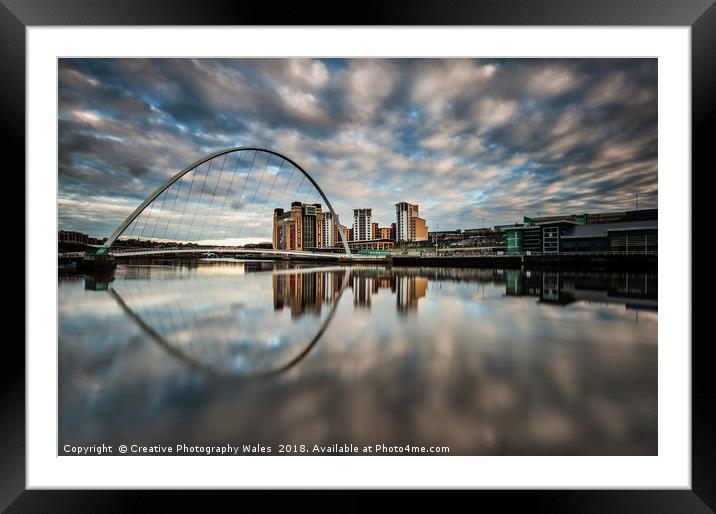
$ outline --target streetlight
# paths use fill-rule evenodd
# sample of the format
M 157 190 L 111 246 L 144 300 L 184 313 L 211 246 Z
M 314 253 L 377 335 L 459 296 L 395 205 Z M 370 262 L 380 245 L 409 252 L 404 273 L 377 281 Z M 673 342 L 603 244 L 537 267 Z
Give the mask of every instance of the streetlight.
M 437 233 L 439 230 L 439 224 L 436 225 L 437 229 L 434 234 L 435 245 L 436 251 L 436 258 L 438 255 L 438 248 Z

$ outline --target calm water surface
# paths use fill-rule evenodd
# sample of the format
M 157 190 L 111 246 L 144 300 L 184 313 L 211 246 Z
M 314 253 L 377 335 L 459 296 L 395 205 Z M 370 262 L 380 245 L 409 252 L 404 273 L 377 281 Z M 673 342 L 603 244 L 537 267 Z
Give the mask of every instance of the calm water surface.
M 277 451 L 279 444 L 325 444 L 447 445 L 453 455 L 492 455 L 657 454 L 657 274 L 598 272 L 544 272 L 511 270 L 300 266 L 257 261 L 205 260 L 191 263 L 163 262 L 147 265 L 120 265 L 112 278 L 95 279 L 74 275 L 59 276 L 59 454 L 65 444 L 264 444 Z

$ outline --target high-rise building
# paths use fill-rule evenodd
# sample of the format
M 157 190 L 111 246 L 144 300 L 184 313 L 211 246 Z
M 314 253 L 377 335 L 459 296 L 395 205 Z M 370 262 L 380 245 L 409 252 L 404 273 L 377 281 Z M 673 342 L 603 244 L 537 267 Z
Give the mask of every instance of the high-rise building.
M 330 211 L 323 213 L 322 247 L 331 247 L 340 243 L 340 236 L 338 232 L 336 216 L 334 216 Z
M 406 202 L 401 202 L 395 205 L 396 209 L 396 227 L 395 240 L 398 242 L 405 242 L 422 241 L 427 240 L 427 228 L 425 219 L 418 217 L 419 209 L 417 204 L 410 204 Z
M 272 240 L 274 249 L 299 251 L 323 246 L 324 215 L 321 208 L 321 204 L 306 204 L 296 201 L 291 203 L 291 210 L 285 211 L 281 208 L 274 209 L 273 230 Z
M 372 212 L 372 208 L 362 208 L 358 209 L 354 209 L 353 236 L 353 241 L 364 241 L 373 239 Z

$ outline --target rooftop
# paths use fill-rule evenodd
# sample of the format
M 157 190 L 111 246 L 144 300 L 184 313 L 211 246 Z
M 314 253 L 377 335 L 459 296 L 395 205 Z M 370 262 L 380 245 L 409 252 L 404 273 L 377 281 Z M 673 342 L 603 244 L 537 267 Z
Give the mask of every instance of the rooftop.
M 563 237 L 568 238 L 601 237 L 606 237 L 608 232 L 612 231 L 629 230 L 658 229 L 658 220 L 636 220 L 634 221 L 616 222 L 612 223 L 598 224 L 578 225 L 571 227 Z

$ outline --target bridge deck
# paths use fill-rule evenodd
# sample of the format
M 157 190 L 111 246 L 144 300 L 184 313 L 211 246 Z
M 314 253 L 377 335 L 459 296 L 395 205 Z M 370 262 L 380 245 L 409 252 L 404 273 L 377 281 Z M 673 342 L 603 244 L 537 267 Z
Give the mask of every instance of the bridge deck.
M 225 248 L 216 248 L 188 249 L 180 248 L 116 250 L 111 252 L 116 258 L 146 256 L 173 255 L 181 254 L 205 256 L 206 254 L 225 255 L 236 255 L 245 254 L 254 256 L 278 258 L 282 257 L 289 258 L 293 257 L 296 258 L 337 261 L 359 260 L 364 261 L 384 261 L 386 256 L 366 255 L 347 255 L 343 253 L 331 253 L 309 252 L 257 249 L 247 249 Z

